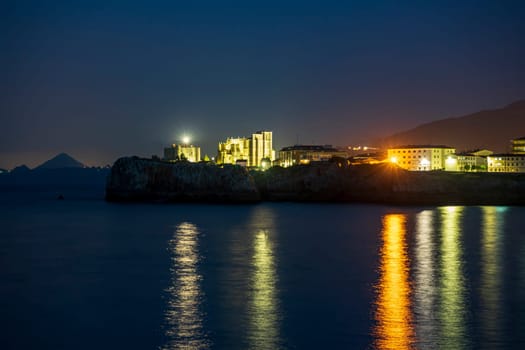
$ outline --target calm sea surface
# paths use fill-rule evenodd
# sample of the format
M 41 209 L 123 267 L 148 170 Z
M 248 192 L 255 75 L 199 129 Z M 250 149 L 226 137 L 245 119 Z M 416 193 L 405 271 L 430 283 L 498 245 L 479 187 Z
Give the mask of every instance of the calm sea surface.
M 96 192 L 68 193 L 63 201 L 56 200 L 53 192 L 0 191 L 0 348 L 6 349 L 387 349 L 525 349 L 525 207 L 395 207 L 367 205 L 275 203 L 252 205 L 194 205 L 112 204 L 104 202 Z

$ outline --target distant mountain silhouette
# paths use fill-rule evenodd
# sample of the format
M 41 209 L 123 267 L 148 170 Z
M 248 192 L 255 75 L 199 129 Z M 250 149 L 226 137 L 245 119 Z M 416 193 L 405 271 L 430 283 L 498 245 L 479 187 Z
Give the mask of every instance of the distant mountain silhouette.
M 419 144 L 447 145 L 453 147 L 458 151 L 477 149 L 488 149 L 497 152 L 509 152 L 510 140 L 525 136 L 525 100 L 521 100 L 500 109 L 482 111 L 460 117 L 444 119 L 421 125 L 413 129 L 398 133 L 380 140 L 379 144 L 385 148 L 402 145 Z
M 17 167 L 9 172 L 0 173 L 0 193 L 17 193 L 16 198 L 26 198 L 25 195 L 35 196 L 43 198 L 61 199 L 78 198 L 103 198 L 106 179 L 110 172 L 110 168 L 90 167 L 85 167 L 80 163 L 67 154 L 62 153 L 33 169 L 30 169 L 24 165 Z
M 72 168 L 84 168 L 85 166 L 81 163 L 65 153 L 61 153 L 35 168 L 36 169 L 51 169 Z
M 11 173 L 14 174 L 22 174 L 27 173 L 31 171 L 30 168 L 25 165 L 20 165 L 11 170 Z

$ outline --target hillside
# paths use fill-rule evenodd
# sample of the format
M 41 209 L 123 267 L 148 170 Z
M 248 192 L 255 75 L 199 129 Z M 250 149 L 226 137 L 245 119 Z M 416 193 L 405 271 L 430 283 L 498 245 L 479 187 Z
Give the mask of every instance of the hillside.
M 395 134 L 379 141 L 380 146 L 387 148 L 400 145 L 417 144 L 435 144 L 453 146 L 459 151 L 473 149 L 488 149 L 497 152 L 508 152 L 511 139 L 525 136 L 525 99 L 499 109 L 483 111 L 460 117 L 444 119 L 421 125 L 413 129 Z

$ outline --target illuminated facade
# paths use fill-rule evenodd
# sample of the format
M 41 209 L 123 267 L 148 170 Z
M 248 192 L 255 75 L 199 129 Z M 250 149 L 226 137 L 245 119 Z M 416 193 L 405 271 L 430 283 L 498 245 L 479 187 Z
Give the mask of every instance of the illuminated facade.
M 308 164 L 313 161 L 327 161 L 335 157 L 347 158 L 347 152 L 338 150 L 329 145 L 294 145 L 296 146 L 285 147 L 279 151 L 279 165 L 285 167 L 300 164 Z
M 249 138 L 242 137 L 236 138 L 229 138 L 224 142 L 219 142 L 218 149 L 217 164 L 245 164 L 249 167 L 262 167 L 264 158 L 272 162 L 275 160 L 275 152 L 272 147 L 272 131 L 260 131 L 255 133 Z
M 487 172 L 487 156 L 492 155 L 494 152 L 487 150 L 478 150 L 476 151 L 468 152 L 450 155 L 448 155 L 445 161 L 445 171 L 454 171 L 477 172 Z
M 511 140 L 511 153 L 503 154 L 494 154 L 491 156 L 487 157 L 488 172 L 525 173 L 525 137 L 515 139 Z
M 447 146 L 419 145 L 413 145 L 409 146 L 404 146 L 388 149 L 388 159 L 402 168 L 411 171 L 445 170 L 447 158 L 455 153 L 455 149 Z
M 200 147 L 192 145 L 180 144 L 174 144 L 169 147 L 164 148 L 164 156 L 163 160 L 173 162 L 179 160 L 185 159 L 191 162 L 197 162 L 201 160 L 200 153 Z
M 514 172 L 525 173 L 525 154 L 494 154 L 487 157 L 487 166 L 489 172 L 505 172 L 510 173 Z
M 516 154 L 525 154 L 525 137 L 520 137 L 522 138 L 514 139 L 511 142 L 511 153 Z

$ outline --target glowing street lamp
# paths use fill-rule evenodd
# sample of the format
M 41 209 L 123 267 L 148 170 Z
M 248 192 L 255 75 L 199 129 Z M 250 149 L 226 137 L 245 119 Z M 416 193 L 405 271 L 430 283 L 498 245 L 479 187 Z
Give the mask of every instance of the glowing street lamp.
M 271 160 L 268 158 L 263 158 L 261 161 L 261 166 L 263 170 L 266 170 L 271 167 Z
M 187 145 L 191 142 L 191 138 L 187 135 L 183 135 L 182 139 L 182 143 L 186 145 Z

